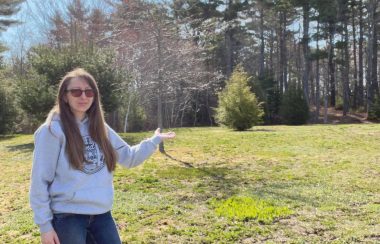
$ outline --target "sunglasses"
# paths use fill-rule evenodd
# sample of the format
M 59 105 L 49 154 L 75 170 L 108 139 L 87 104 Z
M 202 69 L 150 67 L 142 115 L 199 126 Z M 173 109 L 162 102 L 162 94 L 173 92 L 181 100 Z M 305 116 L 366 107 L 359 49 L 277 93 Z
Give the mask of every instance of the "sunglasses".
M 86 97 L 94 97 L 95 93 L 94 90 L 90 89 L 81 90 L 81 89 L 76 88 L 74 89 L 66 90 L 66 92 L 70 92 L 73 97 L 78 97 L 82 96 L 83 92 L 84 92 Z

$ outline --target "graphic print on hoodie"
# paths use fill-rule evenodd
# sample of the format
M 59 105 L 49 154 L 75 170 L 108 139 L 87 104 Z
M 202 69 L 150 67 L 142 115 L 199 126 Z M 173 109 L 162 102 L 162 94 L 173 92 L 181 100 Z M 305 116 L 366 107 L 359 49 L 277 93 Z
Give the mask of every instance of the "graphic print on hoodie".
M 93 174 L 101 170 L 105 165 L 104 155 L 103 154 L 99 149 L 98 145 L 92 139 L 90 136 L 83 136 L 84 147 L 85 153 L 84 151 L 85 162 L 83 167 L 81 171 L 87 174 Z

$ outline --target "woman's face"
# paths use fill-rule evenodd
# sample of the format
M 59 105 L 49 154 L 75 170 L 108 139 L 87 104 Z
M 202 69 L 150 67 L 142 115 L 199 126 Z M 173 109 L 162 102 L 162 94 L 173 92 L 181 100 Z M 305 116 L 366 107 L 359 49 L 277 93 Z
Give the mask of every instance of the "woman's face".
M 71 110 L 75 116 L 77 120 L 83 120 L 86 114 L 86 112 L 91 106 L 94 100 L 94 96 L 95 92 L 88 83 L 85 79 L 78 77 L 71 79 L 68 84 L 64 99 L 69 105 Z

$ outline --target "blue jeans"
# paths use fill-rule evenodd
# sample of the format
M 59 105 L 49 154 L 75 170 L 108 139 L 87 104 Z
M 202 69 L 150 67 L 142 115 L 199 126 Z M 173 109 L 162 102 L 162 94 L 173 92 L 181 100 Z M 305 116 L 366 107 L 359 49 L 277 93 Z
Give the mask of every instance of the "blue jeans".
M 52 223 L 61 244 L 120 244 L 121 242 L 115 223 L 110 212 L 105 213 L 97 215 L 65 214 L 67 213 L 58 214 L 54 214 Z

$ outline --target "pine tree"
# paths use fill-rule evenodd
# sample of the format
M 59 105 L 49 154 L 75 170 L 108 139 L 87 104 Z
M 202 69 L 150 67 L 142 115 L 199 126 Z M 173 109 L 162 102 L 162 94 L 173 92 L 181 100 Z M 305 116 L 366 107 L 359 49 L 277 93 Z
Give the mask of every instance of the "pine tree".
M 4 0 L 0 1 L 0 32 L 6 31 L 8 27 L 20 23 L 18 20 L 12 19 L 8 19 L 13 15 L 15 14 L 21 9 L 17 6 L 21 3 L 25 1 L 26 0 Z M 2 43 L 0 43 L 0 53 L 4 52 L 5 51 L 9 49 Z
M 10 132 L 13 130 L 14 123 L 17 113 L 16 114 L 16 109 L 14 105 L 13 100 L 11 95 L 7 93 L 6 88 L 1 85 L 0 86 L 0 134 L 2 134 Z
M 305 124 L 309 117 L 309 110 L 306 99 L 304 98 L 303 91 L 298 87 L 294 84 L 290 84 L 288 90 L 286 90 L 282 97 L 280 108 L 280 114 L 285 124 L 294 125 L 298 125 Z
M 250 78 L 241 66 L 237 66 L 223 91 L 219 93 L 219 106 L 216 110 L 216 117 L 218 122 L 234 129 L 241 131 L 246 130 L 259 123 L 263 114 L 263 111 L 260 104 L 257 100 L 255 94 L 250 91 L 250 87 L 247 85 Z
M 7 133 L 12 131 L 14 126 L 14 122 L 16 115 L 16 109 L 14 105 L 14 99 L 11 95 L 9 84 L 6 79 L 6 76 L 2 74 L 4 73 L 3 67 L 4 63 L 3 62 L 2 57 L 0 57 L 0 134 Z M 12 19 L 8 18 L 17 13 L 21 9 L 17 6 L 25 0 L 2 0 L 0 3 L 0 32 L 4 31 L 12 25 L 19 23 L 19 21 Z M 8 49 L 0 42 L 0 54 Z
M 20 22 L 18 21 L 13 19 L 9 19 L 7 18 L 15 14 L 20 10 L 19 5 L 20 4 L 26 0 L 3 0 L 1 1 L 0 2 L 0 18 L 1 16 L 0 23 L 0 31 L 4 31 L 9 27 L 14 24 L 16 24 Z

